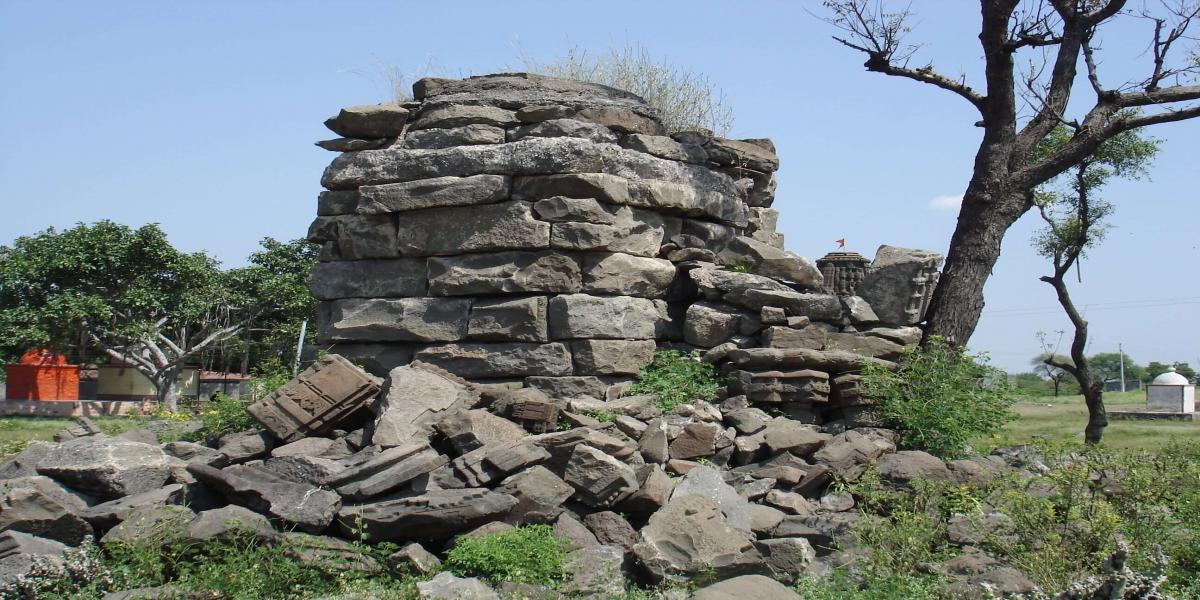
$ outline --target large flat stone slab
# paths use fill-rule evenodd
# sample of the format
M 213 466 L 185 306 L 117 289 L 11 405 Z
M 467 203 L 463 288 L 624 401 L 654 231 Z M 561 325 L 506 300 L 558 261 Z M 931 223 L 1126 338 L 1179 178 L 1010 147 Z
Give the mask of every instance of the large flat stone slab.
M 448 296 L 478 294 L 525 293 L 563 293 L 578 292 L 583 284 L 579 262 L 575 258 L 557 252 L 541 251 L 537 252 L 500 252 L 443 257 L 433 257 L 428 260 L 429 293 L 434 296 Z
M 429 342 L 458 340 L 466 337 L 471 300 L 465 299 L 427 298 L 374 298 L 366 299 L 354 298 L 334 301 L 330 303 L 329 321 L 323 332 L 322 339 L 330 341 L 379 342 L 394 341 L 416 341 Z

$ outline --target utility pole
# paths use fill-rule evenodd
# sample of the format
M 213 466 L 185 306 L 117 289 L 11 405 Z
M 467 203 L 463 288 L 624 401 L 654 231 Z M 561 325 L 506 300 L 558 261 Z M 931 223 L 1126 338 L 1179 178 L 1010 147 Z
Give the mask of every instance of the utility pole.
M 1122 344 L 1120 343 L 1118 344 L 1120 359 L 1120 368 L 1121 388 L 1121 392 L 1124 393 L 1126 392 L 1125 374 L 1124 365 L 1124 358 Z
M 304 341 L 306 333 L 307 319 L 302 321 L 302 323 L 298 339 L 295 359 L 293 366 L 293 376 L 295 377 L 298 373 L 299 368 L 301 361 L 301 356 L 303 349 Z

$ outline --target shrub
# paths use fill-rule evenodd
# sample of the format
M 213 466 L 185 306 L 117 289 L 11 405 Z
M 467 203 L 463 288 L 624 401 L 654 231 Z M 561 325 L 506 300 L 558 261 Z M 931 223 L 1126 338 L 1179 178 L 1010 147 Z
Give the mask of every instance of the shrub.
M 664 125 L 672 132 L 693 129 L 708 129 L 719 135 L 727 135 L 732 125 L 732 109 L 726 102 L 723 92 L 704 75 L 653 57 L 640 45 L 634 44 L 608 50 L 607 54 L 591 56 L 577 48 L 571 48 L 564 58 L 550 63 L 537 63 L 526 59 L 526 67 L 530 70 L 552 76 L 606 85 L 633 93 L 641 97 L 651 106 L 659 110 Z
M 474 537 L 461 537 L 447 555 L 445 563 L 449 570 L 460 576 L 483 577 L 494 583 L 513 582 L 555 586 L 565 578 L 565 563 L 569 542 L 556 536 L 551 526 L 538 524 L 521 527 L 499 533 Z
M 664 411 L 669 411 L 682 404 L 698 400 L 715 400 L 718 384 L 715 368 L 711 365 L 700 361 L 697 353 L 684 354 L 676 350 L 661 350 L 656 352 L 650 365 L 642 368 L 634 385 L 628 389 L 627 394 L 655 394 L 660 408 Z
M 984 358 L 975 357 L 939 338 L 933 338 L 924 345 L 906 348 L 895 371 L 869 363 L 863 372 L 864 392 L 879 404 L 889 425 L 900 432 L 902 445 L 907 448 L 923 450 L 943 458 L 959 458 L 969 450 L 968 441 L 975 436 L 995 434 L 1016 416 L 1010 409 L 1015 400 L 1005 381 L 998 380 Z
M 222 393 L 217 393 L 204 405 L 196 415 L 203 427 L 196 435 L 211 439 L 216 438 L 226 434 L 249 429 L 255 426 L 256 422 L 246 409 L 246 404 L 237 399 L 232 398 Z

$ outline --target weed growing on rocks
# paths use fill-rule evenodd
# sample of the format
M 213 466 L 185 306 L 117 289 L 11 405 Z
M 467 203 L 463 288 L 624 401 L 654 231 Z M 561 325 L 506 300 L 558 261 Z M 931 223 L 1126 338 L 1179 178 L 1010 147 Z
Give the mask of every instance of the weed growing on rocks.
M 664 412 L 669 411 L 682 404 L 699 400 L 711 401 L 715 399 L 718 386 L 716 371 L 712 365 L 700 361 L 695 353 L 685 354 L 675 350 L 660 350 L 655 353 L 653 361 L 639 372 L 638 381 L 628 389 L 627 394 L 653 394 L 657 396 L 658 405 Z
M 1010 409 L 1016 399 L 1005 382 L 993 382 L 993 375 L 984 358 L 973 356 L 939 338 L 934 338 L 924 346 L 911 346 L 905 349 L 896 372 L 867 362 L 862 381 L 866 395 L 878 402 L 890 427 L 898 429 L 905 448 L 923 450 L 945 459 L 961 457 L 969 451 L 968 441 L 975 437 L 997 433 L 1016 416 Z
M 445 562 L 450 571 L 461 576 L 484 578 L 494 583 L 509 582 L 536 584 L 554 587 L 565 578 L 565 568 L 568 545 L 567 541 L 554 535 L 553 527 L 547 525 L 530 525 L 490 535 L 460 538 L 449 552 Z

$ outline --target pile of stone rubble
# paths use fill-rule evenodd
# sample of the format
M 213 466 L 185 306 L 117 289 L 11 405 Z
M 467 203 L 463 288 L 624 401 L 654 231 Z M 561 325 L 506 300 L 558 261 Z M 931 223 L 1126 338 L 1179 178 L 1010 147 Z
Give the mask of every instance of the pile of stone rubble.
M 341 414 L 302 434 L 279 421 L 263 423 L 271 428 L 229 434 L 208 445 L 177 441 L 157 444 L 147 429 L 113 438 L 78 428 L 56 443 L 37 442 L 0 466 L 0 541 L 7 549 L 0 560 L 6 578 L 17 575 L 34 554 L 58 554 L 91 534 L 104 543 L 157 535 L 172 527 L 178 539 L 207 539 L 227 535 L 235 520 L 267 541 L 289 542 L 309 561 L 348 552 L 348 542 L 367 532 L 372 542 L 389 541 L 403 546 L 385 565 L 361 564 L 367 570 L 405 566 L 429 573 L 438 570 L 438 555 L 458 536 L 491 533 L 526 524 L 549 524 L 577 550 L 566 592 L 601 594 L 621 589 L 628 578 L 649 583 L 756 573 L 789 582 L 848 560 L 835 546 L 860 517 L 849 494 L 826 492 L 830 481 L 852 479 L 876 462 L 885 481 L 901 487 L 917 477 L 971 481 L 1005 467 L 998 458 L 945 462 L 921 452 L 895 451 L 896 434 L 885 429 L 859 428 L 836 432 L 764 412 L 739 394 L 714 404 L 699 401 L 662 413 L 653 396 L 553 398 L 534 388 L 482 390 L 437 367 L 419 362 L 395 368 L 382 382 L 337 355 L 326 355 L 285 387 L 252 408 L 300 412 L 338 406 Z M 997 563 L 963 578 L 1028 586 L 1028 582 Z M 438 585 L 468 585 L 442 574 Z M 600 411 L 613 415 L 603 423 L 586 415 Z

